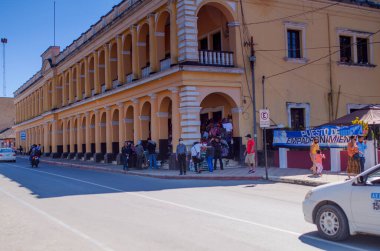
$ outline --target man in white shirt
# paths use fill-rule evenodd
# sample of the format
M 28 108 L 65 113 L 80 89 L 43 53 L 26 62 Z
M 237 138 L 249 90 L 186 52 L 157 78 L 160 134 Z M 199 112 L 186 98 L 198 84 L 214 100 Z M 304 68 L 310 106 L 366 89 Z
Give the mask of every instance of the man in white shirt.
M 200 173 L 202 173 L 201 172 L 200 168 L 198 171 L 198 164 L 200 164 L 202 160 L 201 159 L 200 155 L 201 151 L 201 144 L 198 142 L 194 142 L 193 146 L 191 148 L 191 154 L 192 160 L 194 164 L 194 166 L 195 172 Z

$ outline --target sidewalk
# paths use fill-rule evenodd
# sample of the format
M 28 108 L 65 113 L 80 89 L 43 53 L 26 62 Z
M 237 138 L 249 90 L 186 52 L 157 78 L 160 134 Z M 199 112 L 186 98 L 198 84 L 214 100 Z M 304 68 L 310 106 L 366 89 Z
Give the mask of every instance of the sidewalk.
M 99 163 L 90 162 L 75 160 L 41 158 L 41 163 L 56 165 L 67 167 L 91 170 L 110 172 L 149 177 L 165 179 L 191 179 L 214 180 L 256 180 L 265 179 L 265 168 L 258 167 L 254 174 L 248 174 L 248 167 L 243 167 L 227 168 L 222 171 L 220 169 L 216 170 L 212 173 L 204 171 L 200 174 L 188 171 L 186 175 L 180 175 L 178 170 L 145 169 L 141 170 L 135 169 L 131 169 L 127 172 L 122 169 L 122 166 L 118 165 Z M 337 173 L 325 172 L 322 177 L 316 177 L 311 175 L 309 169 L 298 169 L 292 168 L 288 169 L 272 168 L 268 168 L 268 177 L 271 181 L 288 183 L 312 186 L 317 186 L 334 182 L 343 181 L 346 179 L 345 173 Z M 28 157 L 20 157 L 24 159 Z

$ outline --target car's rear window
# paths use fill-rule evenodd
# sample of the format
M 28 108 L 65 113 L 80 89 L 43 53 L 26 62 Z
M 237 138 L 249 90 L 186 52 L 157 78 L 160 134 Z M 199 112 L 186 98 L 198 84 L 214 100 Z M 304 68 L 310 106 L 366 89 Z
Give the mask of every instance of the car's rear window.
M 13 152 L 13 150 L 11 149 L 0 149 L 0 152 Z

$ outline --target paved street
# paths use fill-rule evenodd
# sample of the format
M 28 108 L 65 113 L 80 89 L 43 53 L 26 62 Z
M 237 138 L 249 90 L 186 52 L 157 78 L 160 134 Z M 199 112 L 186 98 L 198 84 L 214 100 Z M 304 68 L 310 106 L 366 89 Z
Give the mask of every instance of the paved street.
M 42 164 L 39 169 L 31 169 L 27 161 L 19 158 L 17 163 L 0 163 L 0 250 L 82 250 L 248 250 L 379 250 L 380 238 L 368 236 L 355 236 L 344 242 L 335 243 L 319 239 L 315 226 L 304 222 L 301 205 L 305 194 L 311 188 L 306 186 L 260 181 L 179 180 L 170 180 L 68 168 Z

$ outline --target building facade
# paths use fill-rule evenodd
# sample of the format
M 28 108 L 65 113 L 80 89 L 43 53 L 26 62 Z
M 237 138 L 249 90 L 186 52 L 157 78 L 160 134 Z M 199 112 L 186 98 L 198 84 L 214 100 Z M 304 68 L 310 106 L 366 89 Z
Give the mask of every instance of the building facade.
M 202 126 L 207 119 L 219 120 L 227 117 L 232 119 L 235 156 L 239 159 L 243 151 L 244 135 L 253 132 L 253 100 L 258 108 L 269 107 L 273 126 L 302 128 L 319 125 L 366 104 L 380 103 L 379 66 L 380 10 L 375 2 L 371 5 L 359 6 L 353 1 L 335 1 L 259 0 L 237 1 L 215 0 L 125 0 L 115 7 L 69 46 L 62 51 L 57 47 L 50 47 L 42 55 L 42 69 L 15 92 L 16 118 L 16 143 L 27 149 L 32 143 L 41 144 L 45 153 L 50 156 L 112 161 L 117 158 L 124 141 L 129 140 L 136 142 L 150 137 L 159 143 L 160 152 L 166 156 L 171 141 L 174 149 L 181 136 L 188 146 L 200 139 Z M 252 96 L 252 86 L 250 60 L 255 60 L 255 91 L 256 95 Z M 250 57 L 251 35 L 254 41 L 255 57 Z M 258 147 L 262 147 L 260 129 Z M 266 102 L 262 105 L 264 94 Z

